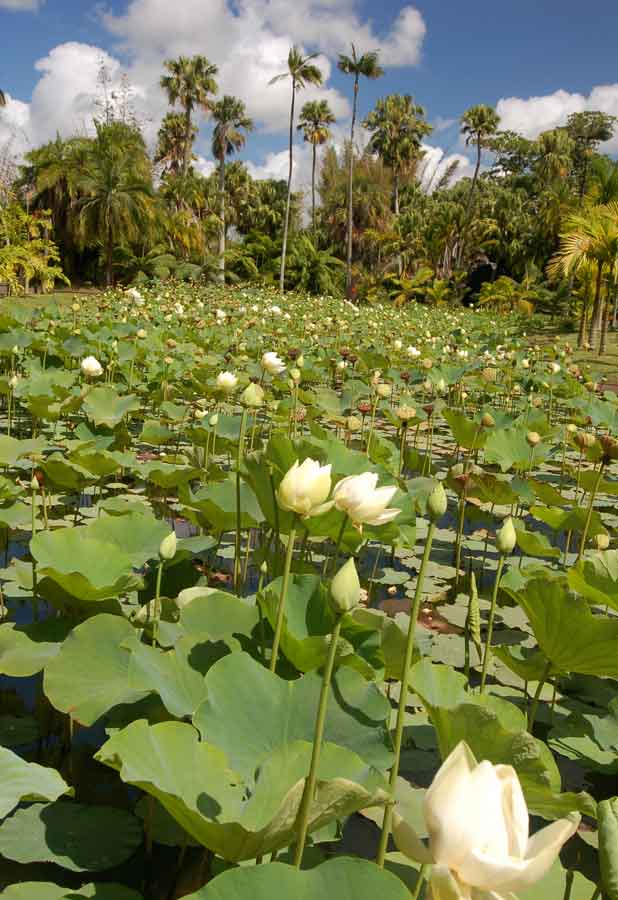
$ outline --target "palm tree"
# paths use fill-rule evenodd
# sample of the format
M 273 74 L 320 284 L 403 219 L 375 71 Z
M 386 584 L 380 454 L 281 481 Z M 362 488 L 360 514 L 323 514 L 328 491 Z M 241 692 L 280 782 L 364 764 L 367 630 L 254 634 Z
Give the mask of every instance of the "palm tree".
M 213 133 L 212 150 L 214 156 L 219 162 L 219 240 L 218 253 L 219 281 L 225 283 L 225 257 L 226 235 L 225 212 L 225 163 L 226 157 L 241 149 L 246 141 L 246 136 L 243 132 L 251 131 L 253 127 L 253 122 L 247 114 L 244 102 L 236 97 L 226 95 L 213 105 L 212 112 L 216 125 Z
M 571 168 L 574 143 L 564 128 L 558 128 L 541 133 L 538 138 L 539 158 L 535 168 L 542 181 L 550 182 L 567 176 Z
M 483 104 L 478 104 L 468 109 L 461 118 L 461 132 L 465 137 L 466 145 L 475 144 L 476 148 L 476 164 L 467 199 L 464 223 L 464 231 L 461 238 L 458 263 L 461 263 L 465 242 L 465 237 L 469 224 L 472 207 L 472 203 L 479 175 L 483 148 L 497 131 L 500 119 L 496 111 L 490 106 Z
M 299 48 L 295 45 L 290 48 L 287 61 L 288 65 L 287 70 L 271 79 L 269 85 L 290 77 L 291 82 L 291 98 L 289 132 L 289 165 L 286 208 L 284 223 L 280 273 L 280 292 L 284 291 L 285 270 L 292 188 L 293 162 L 293 140 L 295 101 L 296 91 L 303 89 L 308 84 L 321 85 L 323 76 L 319 68 L 311 62 L 318 54 L 303 56 Z
M 164 117 L 158 132 L 158 140 L 154 158 L 154 163 L 163 163 L 163 174 L 179 175 L 182 171 L 184 166 L 186 146 L 186 123 L 184 115 L 170 111 Z M 192 144 L 198 132 L 197 126 L 191 123 L 190 142 Z
M 75 178 L 79 196 L 75 203 L 78 213 L 79 228 L 83 244 L 102 247 L 107 287 L 113 283 L 113 247 L 136 239 L 143 234 L 145 226 L 154 216 L 153 192 L 150 171 L 150 162 L 141 135 L 129 126 L 117 122 L 109 125 L 98 124 L 96 137 L 90 142 Z
M 335 118 L 326 100 L 319 101 L 308 101 L 302 108 L 297 128 L 304 131 L 304 140 L 312 145 L 312 227 L 314 234 L 316 229 L 315 214 L 316 205 L 315 200 L 315 184 L 317 147 L 323 145 L 330 138 L 331 134 L 329 126 L 335 122 Z
M 353 184 L 354 162 L 354 135 L 356 119 L 360 77 L 362 76 L 372 80 L 382 76 L 385 72 L 378 62 L 378 51 L 371 51 L 358 57 L 354 44 L 351 44 L 352 55 L 348 56 L 344 54 L 339 54 L 338 68 L 341 72 L 354 76 L 353 106 L 350 133 L 350 147 L 347 196 L 348 203 L 347 214 L 347 231 L 346 240 L 347 244 L 346 263 L 346 289 L 349 298 L 352 292 L 352 247 L 353 225 Z
M 608 302 L 605 302 L 605 313 L 601 296 L 604 274 L 609 277 L 615 268 L 618 257 L 618 202 L 614 201 L 606 205 L 589 207 L 572 214 L 565 220 L 565 228 L 560 237 L 560 248 L 548 265 L 548 272 L 551 276 L 570 275 L 585 265 L 592 264 L 596 265 L 596 276 L 593 307 L 589 327 L 588 344 L 595 347 L 600 332 L 602 332 L 601 348 L 604 352 L 608 317 Z M 584 304 L 580 325 L 578 346 L 583 346 L 588 305 Z
M 203 56 L 197 55 L 190 58 L 183 56 L 163 62 L 168 74 L 161 77 L 160 85 L 166 93 L 171 105 L 179 104 L 184 112 L 185 129 L 184 134 L 184 153 L 182 175 L 186 175 L 191 158 L 192 138 L 192 114 L 196 106 L 207 112 L 211 109 L 211 96 L 218 90 L 215 78 L 219 68 Z

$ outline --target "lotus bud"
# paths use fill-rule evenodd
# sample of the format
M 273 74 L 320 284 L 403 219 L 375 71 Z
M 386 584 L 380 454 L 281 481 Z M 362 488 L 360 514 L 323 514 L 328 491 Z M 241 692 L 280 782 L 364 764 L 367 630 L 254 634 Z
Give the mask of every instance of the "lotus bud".
M 567 424 L 566 429 L 567 432 L 571 435 L 573 435 L 577 433 L 577 427 L 574 423 L 570 422 L 572 423 Z
M 264 391 L 260 385 L 255 383 L 250 383 L 241 394 L 240 400 L 243 405 L 252 408 L 257 408 L 263 405 L 264 401 Z
M 358 417 L 354 416 L 348 416 L 346 420 L 346 429 L 350 432 L 356 432 L 362 429 L 362 421 Z
M 508 555 L 513 552 L 517 541 L 517 534 L 510 515 L 504 522 L 502 526 L 496 533 L 496 546 L 499 552 L 504 555 Z
M 159 549 L 159 555 L 162 560 L 168 561 L 174 558 L 177 548 L 177 540 L 175 532 L 172 532 L 161 541 Z
M 537 432 L 531 431 L 526 434 L 526 441 L 530 447 L 535 447 L 541 440 L 541 436 Z
M 589 449 L 596 443 L 596 437 L 589 432 L 584 431 L 580 431 L 574 436 L 574 441 L 578 447 L 582 450 Z
M 215 427 L 218 423 L 219 418 L 218 413 L 214 413 L 210 418 L 209 420 L 209 424 L 213 427 Z
M 441 482 L 438 482 L 428 497 L 427 506 L 428 515 L 431 521 L 435 522 L 443 516 L 446 512 L 448 504 L 447 495 Z
M 391 396 L 392 391 L 392 387 L 388 384 L 382 383 L 383 384 L 378 384 L 376 389 L 379 397 L 383 398 L 387 398 Z
M 199 408 L 196 408 L 193 413 L 193 415 L 194 419 L 198 420 L 202 420 L 207 414 L 208 413 L 204 410 Z
M 260 574 L 265 577 L 268 573 L 268 566 L 266 561 L 264 559 L 261 564 L 259 568 Z
M 609 535 L 604 533 L 600 533 L 595 536 L 595 543 L 598 551 L 603 551 L 609 547 L 610 541 Z
M 168 366 L 172 364 L 174 360 L 173 359 L 173 358 L 169 356 L 165 356 L 163 362 L 164 360 L 165 365 Z
M 301 353 L 296 359 L 296 365 L 297 367 L 302 369 L 304 366 L 304 357 Z
M 35 474 L 32 475 L 30 486 L 33 491 L 40 489 L 39 488 L 39 482 Z
M 298 368 L 294 368 L 290 370 L 290 375 L 291 381 L 295 384 L 299 383 L 301 378 L 301 373 Z
M 488 413 L 484 413 L 481 419 L 481 425 L 486 428 L 491 428 L 495 426 L 495 419 Z
M 74 312 L 78 312 L 80 309 L 80 304 L 76 302 L 72 304 L 72 311 Z
M 406 424 L 411 420 L 416 417 L 416 409 L 410 406 L 406 405 L 402 405 L 396 410 L 396 414 L 401 421 Z
M 145 339 L 147 335 L 147 331 L 143 328 L 139 328 L 136 334 L 137 338 L 141 339 Z
M 357 572 L 353 558 L 350 558 L 342 567 L 333 578 L 330 588 L 330 599 L 332 608 L 337 615 L 341 616 L 353 610 L 360 602 L 361 592 L 361 588 Z

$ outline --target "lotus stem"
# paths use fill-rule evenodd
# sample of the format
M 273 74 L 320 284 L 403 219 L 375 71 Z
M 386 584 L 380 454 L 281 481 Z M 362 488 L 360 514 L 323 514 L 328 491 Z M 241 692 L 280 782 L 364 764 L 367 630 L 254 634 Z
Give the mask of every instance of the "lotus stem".
M 400 453 L 398 471 L 398 477 L 401 477 L 404 465 L 405 450 L 406 446 L 407 428 L 407 422 L 403 422 L 401 428 Z
M 542 690 L 549 676 L 551 668 L 551 662 L 547 661 L 544 671 L 538 683 L 537 687 L 528 716 L 528 731 L 532 734 Z
M 415 641 L 415 633 L 420 609 L 424 579 L 431 551 L 435 530 L 435 523 L 430 521 L 428 532 L 425 543 L 424 552 L 411 608 L 404 660 L 400 681 L 400 695 L 396 723 L 394 743 L 394 761 L 390 772 L 389 783 L 390 793 L 393 800 L 398 773 L 402 744 L 409 679 L 409 672 L 412 660 Z M 385 807 L 382 831 L 376 861 L 379 866 L 383 867 L 392 824 L 393 804 L 392 802 Z
M 236 594 L 240 597 L 241 591 L 241 574 L 242 570 L 241 561 L 241 466 L 243 458 L 244 443 L 247 419 L 247 410 L 245 407 L 242 414 L 237 455 L 236 480 L 236 525 L 235 546 L 234 569 L 234 582 Z
M 603 459 L 600 464 L 596 480 L 592 490 L 590 494 L 585 524 L 581 539 L 576 563 L 580 563 L 584 551 L 591 522 L 595 497 L 602 479 L 605 464 Z
M 315 727 L 311 760 L 309 774 L 306 780 L 297 820 L 297 836 L 294 861 L 296 867 L 300 869 L 308 830 L 308 819 L 310 806 L 314 796 L 316 784 L 325 724 L 330 686 L 337 650 L 341 627 L 341 615 L 337 620 L 330 638 L 329 650 L 323 676 Z
M 343 520 L 338 533 L 334 553 L 332 559 L 326 556 L 323 564 L 322 577 L 326 575 L 329 569 L 329 563 L 334 561 L 335 569 L 338 560 L 340 549 L 348 519 L 348 515 L 344 514 Z
M 419 869 L 417 881 L 414 889 L 411 895 L 411 900 L 418 900 L 425 880 L 425 875 L 427 868 L 427 864 L 422 864 Z
M 272 648 L 270 664 L 270 671 L 275 673 L 283 624 L 285 603 L 291 568 L 296 535 L 296 525 L 297 517 L 294 516 L 289 534 L 283 573 L 281 590 L 278 604 L 276 624 Z
M 498 565 L 493 590 L 489 616 L 484 655 L 483 659 L 480 691 L 481 695 L 484 691 L 487 676 L 489 661 L 491 654 L 491 646 L 497 602 L 497 596 L 505 559 L 504 553 L 499 555 Z
M 158 634 L 158 627 L 160 612 L 160 601 L 163 566 L 163 560 L 160 560 L 158 565 L 157 572 L 155 596 L 153 626 L 151 644 L 154 648 L 156 646 Z

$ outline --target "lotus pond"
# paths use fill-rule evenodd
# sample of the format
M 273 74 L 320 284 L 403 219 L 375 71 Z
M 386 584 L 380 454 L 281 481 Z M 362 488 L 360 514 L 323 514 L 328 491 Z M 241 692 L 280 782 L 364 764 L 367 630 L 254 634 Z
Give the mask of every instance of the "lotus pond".
M 0 527 L 4 554 L 0 611 L 0 897 L 12 900 L 191 898 L 205 900 L 472 898 L 618 898 L 618 519 L 618 398 L 589 370 L 572 362 L 568 344 L 535 346 L 517 321 L 467 309 L 354 307 L 343 300 L 278 295 L 265 290 L 179 287 L 112 292 L 59 307 L 6 301 L 0 311 Z

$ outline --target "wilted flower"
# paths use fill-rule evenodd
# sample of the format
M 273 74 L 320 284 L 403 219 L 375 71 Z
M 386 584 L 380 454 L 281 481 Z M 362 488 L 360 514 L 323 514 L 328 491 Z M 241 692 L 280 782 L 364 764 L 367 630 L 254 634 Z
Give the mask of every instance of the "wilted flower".
M 285 364 L 275 352 L 271 351 L 263 354 L 261 361 L 261 364 L 265 371 L 274 376 L 282 373 L 285 369 Z
M 370 472 L 366 472 L 359 475 L 345 477 L 336 486 L 333 493 L 333 497 L 336 508 L 347 514 L 355 526 L 359 527 L 365 524 L 378 526 L 391 521 L 401 512 L 396 508 L 386 509 L 397 490 L 397 486 L 385 486 L 377 488 L 378 474 Z
M 400 851 L 419 862 L 432 864 L 430 882 L 434 896 L 468 900 L 479 892 L 489 892 L 493 900 L 500 900 L 533 884 L 542 878 L 555 862 L 562 847 L 577 829 L 581 817 L 577 813 L 552 823 L 530 837 L 527 807 L 516 771 L 509 765 L 494 765 L 486 760 L 478 764 L 466 743 L 461 741 L 441 766 L 424 798 L 424 816 L 429 836 L 429 847 L 425 846 L 413 830 L 395 810 L 393 818 L 393 837 Z
M 319 462 L 308 457 L 300 465 L 297 459 L 282 480 L 277 490 L 277 500 L 282 509 L 293 512 L 305 517 L 310 517 L 318 515 L 332 507 L 332 502 L 326 502 L 331 490 L 331 465 L 321 466 Z
M 85 376 L 94 378 L 103 375 L 103 367 L 94 356 L 91 355 L 84 358 L 81 363 L 81 371 Z
M 236 375 L 228 371 L 222 371 L 217 376 L 216 381 L 217 387 L 225 393 L 232 393 L 235 389 L 238 383 L 238 379 Z

